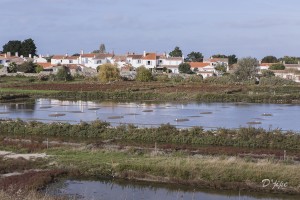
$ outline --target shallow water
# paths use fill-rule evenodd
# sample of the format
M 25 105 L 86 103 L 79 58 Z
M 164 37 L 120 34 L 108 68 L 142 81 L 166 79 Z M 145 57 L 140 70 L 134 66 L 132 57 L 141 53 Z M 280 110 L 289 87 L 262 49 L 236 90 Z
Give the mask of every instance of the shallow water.
M 300 128 L 298 122 L 300 110 L 300 105 L 274 104 L 259 104 L 237 103 L 189 103 L 185 104 L 177 103 L 144 103 L 104 102 L 80 101 L 63 101 L 52 99 L 36 99 L 35 102 L 4 103 L 0 104 L 0 118 L 4 119 L 13 118 L 19 118 L 25 120 L 36 120 L 46 122 L 61 122 L 78 123 L 81 121 L 92 121 L 98 119 L 105 121 L 110 122 L 112 126 L 131 123 L 141 127 L 149 127 L 169 123 L 180 128 L 186 128 L 196 126 L 201 126 L 207 129 L 220 127 L 229 128 L 249 127 L 247 126 L 261 127 L 267 129 L 272 129 L 279 128 L 283 130 L 291 130 L 299 132 Z
M 186 186 L 166 184 L 161 184 L 138 182 L 118 181 L 108 180 L 90 181 L 68 180 L 61 180 L 59 182 L 49 185 L 44 192 L 51 195 L 60 196 L 65 196 L 78 199 L 109 200 L 181 200 L 243 200 L 254 200 L 259 199 L 264 200 L 287 199 L 298 199 L 297 196 L 252 193 L 246 192 L 242 192 L 210 190 L 195 190 Z

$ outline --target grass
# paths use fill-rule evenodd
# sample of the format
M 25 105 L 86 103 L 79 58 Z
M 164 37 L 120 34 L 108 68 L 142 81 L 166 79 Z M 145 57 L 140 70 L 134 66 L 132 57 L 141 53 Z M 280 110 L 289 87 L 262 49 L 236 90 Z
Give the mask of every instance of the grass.
M 57 198 L 46 195 L 39 194 L 39 193 L 35 191 L 25 192 L 24 192 L 21 190 L 13 194 L 10 193 L 6 191 L 0 190 L 0 199 L 3 200 L 63 200 L 63 198 Z
M 265 130 L 261 128 L 247 127 L 249 128 L 230 129 L 204 130 L 200 127 L 196 127 L 189 129 L 177 129 L 174 126 L 167 124 L 162 125 L 156 128 L 138 128 L 133 125 L 123 125 L 116 127 L 110 127 L 110 123 L 99 121 L 88 123 L 83 122 L 79 124 L 57 123 L 46 124 L 46 123 L 31 121 L 33 122 L 26 122 L 19 120 L 14 121 L 0 121 L 0 135 L 4 136 L 21 137 L 37 136 L 42 137 L 71 138 L 87 140 L 85 139 L 106 140 L 133 141 L 143 143 L 150 143 L 154 144 L 156 142 L 163 144 L 174 144 L 197 145 L 227 146 L 253 148 L 264 148 L 288 150 L 300 150 L 300 135 L 294 132 L 283 132 L 280 130 Z
M 135 153 L 130 150 L 126 152 L 119 152 L 100 150 L 86 151 L 88 150 L 64 149 L 57 149 L 53 150 L 49 150 L 48 154 L 53 155 L 54 160 L 59 163 L 59 166 L 65 169 L 76 170 L 80 172 L 80 176 L 89 177 L 99 177 L 104 176 L 143 180 L 162 182 L 170 182 L 197 185 L 201 187 L 219 187 L 220 184 L 224 185 L 228 184 L 229 187 L 249 189 L 253 187 L 259 190 L 262 179 L 270 179 L 288 182 L 289 190 L 295 192 L 300 192 L 298 187 L 300 182 L 300 169 L 299 164 L 292 162 L 289 163 L 281 161 L 267 160 L 261 160 L 249 161 L 241 158 L 221 156 L 220 157 L 204 156 L 189 156 L 181 153 L 177 153 L 162 155 L 154 155 L 151 152 L 142 154 Z

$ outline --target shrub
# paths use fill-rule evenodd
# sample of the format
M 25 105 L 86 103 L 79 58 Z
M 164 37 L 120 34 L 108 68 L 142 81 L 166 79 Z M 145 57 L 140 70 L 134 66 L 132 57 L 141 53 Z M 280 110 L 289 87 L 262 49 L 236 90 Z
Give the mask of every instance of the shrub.
M 185 80 L 187 82 L 202 82 L 203 80 L 203 76 L 201 75 L 192 75 L 188 76 Z
M 281 63 L 277 63 L 272 65 L 268 68 L 271 70 L 284 70 L 285 68 L 285 66 Z
M 204 83 L 217 84 L 232 84 L 236 83 L 236 80 L 234 75 L 228 75 L 224 76 L 218 77 L 215 76 L 209 77 L 205 79 L 204 78 Z
M 297 83 L 292 80 L 285 79 L 278 77 L 272 76 L 274 77 L 262 77 L 260 80 L 260 85 L 274 85 L 272 86 L 276 85 L 280 86 L 281 85 L 296 85 Z
M 70 73 L 68 68 L 64 66 L 62 66 L 58 71 L 55 77 L 56 80 L 67 81 L 71 81 L 73 78 Z
M 176 76 L 172 76 L 171 79 L 172 82 L 183 82 L 184 80 L 184 78 L 183 77 L 179 75 L 174 75 Z
M 171 79 L 168 78 L 168 75 L 164 74 L 160 74 L 162 75 L 158 75 L 155 77 L 156 81 L 163 82 L 167 82 Z
M 263 70 L 262 73 L 262 77 L 270 77 L 275 76 L 274 72 L 270 70 Z
M 101 82 L 108 82 L 115 81 L 120 79 L 120 72 L 116 65 L 113 65 L 109 63 L 108 63 L 100 66 L 98 74 Z
M 153 78 L 151 71 L 147 69 L 143 66 L 139 67 L 136 70 L 137 74 L 136 75 L 136 80 L 142 82 L 148 82 L 154 79 Z

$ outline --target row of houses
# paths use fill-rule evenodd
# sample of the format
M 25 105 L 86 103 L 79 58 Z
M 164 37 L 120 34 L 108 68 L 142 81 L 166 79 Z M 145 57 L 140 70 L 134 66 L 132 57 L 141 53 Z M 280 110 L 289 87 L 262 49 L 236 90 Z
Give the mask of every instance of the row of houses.
M 121 71 L 132 70 L 138 67 L 143 66 L 152 71 L 166 71 L 170 73 L 178 74 L 179 72 L 178 68 L 180 64 L 184 62 L 184 57 L 171 57 L 166 53 L 159 54 L 144 51 L 142 54 L 130 53 L 123 55 L 115 55 L 114 52 L 110 53 L 84 53 L 82 50 L 81 53 L 76 55 L 53 55 L 49 63 L 49 56 L 46 57 L 41 55 L 32 57 L 30 54 L 29 57 L 18 56 L 18 52 L 13 57 L 10 53 L 0 54 L 0 65 L 7 67 L 9 63 L 14 62 L 17 64 L 21 64 L 26 61 L 31 61 L 43 67 L 45 71 L 51 71 L 55 73 L 60 65 L 66 66 L 69 68 L 72 74 L 81 73 L 91 75 L 95 74 L 98 66 L 104 64 L 109 63 L 117 65 Z M 225 67 L 227 72 L 229 69 L 228 58 L 211 58 L 203 59 L 203 62 L 189 62 L 191 70 L 205 78 L 217 75 L 223 75 L 214 68 L 218 65 L 221 65 Z M 300 63 L 296 64 L 284 64 L 287 70 L 278 70 L 274 71 L 275 75 L 286 79 L 290 79 L 300 83 L 300 75 L 296 72 L 300 72 Z M 275 63 L 259 63 L 258 69 L 258 73 L 260 73 L 264 70 L 270 69 L 268 68 Z
M 297 63 L 299 64 L 286 64 L 285 62 L 281 63 L 285 66 L 285 70 L 271 70 L 274 72 L 275 76 L 290 80 L 292 80 L 296 82 L 300 82 L 300 62 Z M 273 65 L 278 63 L 261 63 L 260 61 L 258 69 L 258 74 L 262 74 L 262 71 L 265 70 L 269 70 L 269 68 Z

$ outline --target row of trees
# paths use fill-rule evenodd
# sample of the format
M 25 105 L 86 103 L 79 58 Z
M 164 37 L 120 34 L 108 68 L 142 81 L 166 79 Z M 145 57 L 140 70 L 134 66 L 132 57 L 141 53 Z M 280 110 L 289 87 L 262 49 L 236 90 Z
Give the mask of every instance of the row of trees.
M 203 59 L 204 57 L 202 53 L 194 51 L 193 51 L 188 54 L 184 61 L 187 62 L 203 62 Z M 214 58 L 228 58 L 229 62 L 229 66 L 230 65 L 237 63 L 237 59 L 236 55 L 230 55 L 226 56 L 226 55 L 217 54 L 212 56 Z M 177 46 L 176 46 L 173 51 L 172 51 L 168 54 L 172 57 L 182 57 L 183 55 L 182 50 Z
M 43 67 L 34 63 L 31 61 L 27 62 L 25 62 L 19 65 L 18 65 L 15 63 L 14 62 L 10 63 L 7 69 L 8 73 L 24 72 L 25 73 L 38 73 L 42 71 L 43 71 Z
M 28 57 L 30 53 L 32 56 L 36 55 L 36 46 L 34 42 L 35 41 L 30 38 L 23 41 L 15 40 L 10 41 L 3 46 L 3 53 L 12 52 L 10 53 L 15 54 L 17 51 L 19 54 L 20 55 L 24 55 L 22 56 Z
M 118 80 L 122 77 L 120 77 L 120 72 L 117 66 L 109 63 L 105 64 L 104 64 L 98 67 L 98 76 L 101 82 L 110 82 Z M 153 80 L 152 72 L 143 66 L 136 68 L 136 80 L 142 82 L 147 82 Z

